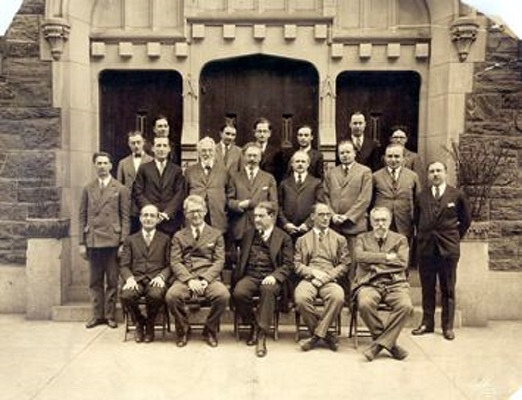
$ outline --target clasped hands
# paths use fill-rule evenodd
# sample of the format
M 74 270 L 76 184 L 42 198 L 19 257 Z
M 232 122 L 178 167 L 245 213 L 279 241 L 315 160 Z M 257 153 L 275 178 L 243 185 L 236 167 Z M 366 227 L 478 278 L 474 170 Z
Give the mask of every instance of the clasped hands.
M 312 278 L 311 282 L 314 286 L 318 288 L 323 286 L 326 282 L 330 281 L 331 279 L 329 274 L 323 271 L 315 269 L 313 269 L 312 272 Z
M 203 295 L 205 290 L 208 286 L 208 282 L 206 280 L 202 279 L 190 279 L 188 282 L 188 286 L 190 291 L 194 294 L 199 296 Z

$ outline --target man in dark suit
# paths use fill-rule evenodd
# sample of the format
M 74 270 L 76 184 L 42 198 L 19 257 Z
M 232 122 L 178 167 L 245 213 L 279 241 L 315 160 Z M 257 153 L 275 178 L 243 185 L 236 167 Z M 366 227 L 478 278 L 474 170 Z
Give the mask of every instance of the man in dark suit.
M 166 294 L 166 300 L 172 314 L 174 315 L 177 335 L 177 347 L 183 347 L 187 344 L 190 328 L 185 303 L 191 296 L 203 296 L 211 301 L 211 308 L 205 324 L 203 335 L 209 346 L 214 347 L 218 346 L 217 335 L 220 319 L 230 299 L 230 294 L 219 278 L 224 265 L 224 241 L 221 232 L 205 223 L 204 218 L 207 211 L 204 199 L 196 195 L 189 195 L 184 202 L 184 212 L 188 226 L 176 233 L 172 239 L 171 264 L 175 279 L 173 284 Z
M 128 133 L 128 144 L 131 151 L 131 154 L 119 161 L 117 169 L 117 178 L 128 190 L 131 194 L 133 184 L 138 170 L 141 165 L 154 160 L 151 156 L 144 152 L 144 139 L 142 133 L 139 131 L 132 131 Z M 131 203 L 131 213 L 130 217 L 131 227 L 131 233 L 137 232 L 140 228 L 140 223 L 139 210 L 136 203 L 132 198 Z
M 307 153 L 309 157 L 309 164 L 308 171 L 312 176 L 321 180 L 321 182 L 324 178 L 324 158 L 322 153 L 318 150 L 312 148 L 312 142 L 314 137 L 310 126 L 305 125 L 298 129 L 297 134 L 297 139 L 299 146 L 299 151 L 303 151 Z M 291 162 L 290 162 L 287 169 L 287 177 L 293 173 Z
M 359 112 L 355 112 L 351 117 L 349 126 L 352 134 L 347 139 L 351 140 L 354 145 L 356 156 L 355 160 L 359 163 L 367 166 L 374 172 L 382 166 L 381 157 L 382 156 L 380 143 L 373 139 L 365 136 L 366 121 L 364 115 Z
M 133 196 L 137 203 L 138 207 L 142 208 L 146 205 L 151 204 L 155 205 L 159 211 L 159 217 L 161 222 L 158 224 L 157 229 L 171 236 L 180 228 L 182 219 L 181 208 L 185 193 L 185 183 L 181 168 L 168 160 L 168 156 L 171 151 L 168 138 L 164 137 L 155 137 L 153 145 L 154 160 L 141 166 L 138 171 L 133 187 Z
M 353 249 L 355 237 L 360 233 L 367 231 L 367 210 L 370 205 L 372 197 L 372 174 L 369 168 L 355 161 L 356 157 L 355 149 L 353 143 L 349 141 L 343 141 L 338 146 L 338 154 L 341 164 L 328 171 L 325 181 L 325 192 L 327 201 L 334 213 L 331 219 L 333 229 L 345 236 L 347 240 L 351 256 L 353 257 L 354 253 Z
M 175 150 L 174 143 L 170 137 L 170 127 L 167 116 L 160 114 L 153 119 L 153 124 L 152 128 L 154 136 L 155 137 L 169 138 L 169 145 L 171 149 L 169 156 L 170 161 L 174 164 L 180 166 L 180 161 L 177 152 L 173 150 Z
M 396 343 L 402 329 L 413 309 L 409 291 L 409 286 L 405 272 L 408 266 L 409 245 L 405 236 L 389 230 L 391 222 L 391 211 L 385 207 L 375 207 L 370 214 L 370 220 L 373 231 L 362 233 L 357 237 L 355 247 L 355 257 L 357 262 L 355 278 L 352 287 L 352 297 L 357 300 L 358 310 L 372 337 L 372 344 L 363 352 L 368 361 L 372 361 L 379 354 L 382 349 L 387 349 L 395 359 L 402 360 L 408 356 L 408 352 Z M 385 321 L 379 316 L 378 307 L 381 301 L 390 306 L 391 310 L 388 317 Z
M 232 125 L 226 124 L 221 127 L 220 132 L 221 141 L 216 146 L 216 161 L 223 164 L 228 173 L 232 174 L 239 171 L 241 167 L 241 148 L 234 144 L 237 134 L 237 129 Z
M 301 279 L 294 291 L 295 304 L 312 336 L 301 344 L 302 351 L 308 351 L 318 346 L 322 340 L 333 352 L 338 350 L 338 338 L 333 334 L 328 332 L 328 328 L 341 312 L 345 299 L 345 292 L 343 286 L 343 280 L 346 276 L 351 262 L 346 239 L 341 235 L 329 228 L 333 212 L 327 204 L 317 203 L 313 208 L 311 217 L 314 225 L 313 229 L 297 240 L 294 261 L 295 272 Z M 324 300 L 324 311 L 322 315 L 314 308 L 314 300 L 318 296 Z
M 131 235 L 125 240 L 120 261 L 120 273 L 124 283 L 120 295 L 122 305 L 126 307 L 136 327 L 135 334 L 135 341 L 139 343 L 144 341 L 148 343 L 154 341 L 154 323 L 159 310 L 163 303 L 166 291 L 166 283 L 171 275 L 170 262 L 170 237 L 156 230 L 159 221 L 158 208 L 152 204 L 143 207 L 140 213 L 141 230 Z M 137 302 L 143 295 L 146 300 L 146 318 L 142 313 Z
M 281 148 L 268 143 L 272 133 L 270 122 L 265 118 L 261 117 L 254 122 L 254 133 L 255 141 L 262 151 L 262 155 L 259 167 L 263 170 L 271 174 L 275 178 L 277 183 L 281 182 L 286 172 L 286 164 L 284 161 L 283 153 Z
M 241 243 L 239 267 L 234 271 L 234 286 L 233 295 L 236 309 L 245 324 L 251 324 L 250 334 L 246 345 L 256 345 L 256 353 L 257 357 L 263 357 L 267 354 L 266 343 L 266 334 L 270 327 L 276 305 L 276 299 L 292 270 L 293 252 L 293 246 L 290 237 L 280 229 L 274 226 L 277 214 L 277 205 L 272 202 L 261 202 L 254 208 L 254 215 L 255 229 L 247 230 Z M 260 298 L 256 317 L 252 309 L 252 299 L 257 293 Z
M 309 172 L 309 153 L 298 150 L 292 157 L 291 161 L 292 175 L 286 178 L 279 186 L 279 225 L 295 240 L 311 229 L 313 225 L 310 216 L 313 205 L 319 202 L 325 202 L 324 188 L 321 180 L 313 176 Z
M 110 328 L 117 328 L 115 313 L 119 267 L 117 257 L 122 245 L 129 232 L 129 223 L 130 203 L 128 191 L 121 183 L 111 177 L 110 172 L 112 168 L 111 156 L 104 152 L 96 152 L 92 158 L 97 177 L 83 189 L 80 205 L 79 218 L 79 246 L 80 255 L 89 261 L 89 286 L 93 302 L 93 318 L 86 324 L 86 328 L 90 328 L 107 323 Z
M 414 220 L 417 227 L 417 231 L 419 258 L 419 269 L 422 291 L 423 316 L 421 325 L 411 332 L 415 335 L 419 335 L 434 332 L 434 324 L 436 281 L 438 276 L 441 294 L 443 337 L 448 340 L 453 340 L 455 336 L 453 329 L 455 306 L 455 296 L 456 270 L 460 255 L 460 241 L 467 231 L 471 223 L 470 208 L 465 195 L 459 190 L 447 184 L 447 166 L 441 162 L 437 161 L 428 164 L 428 180 L 431 186 L 420 194 L 416 202 L 414 213 Z
M 190 195 L 198 195 L 205 199 L 208 212 L 206 216 L 208 224 L 224 233 L 227 229 L 226 200 L 226 188 L 228 181 L 228 174 L 223 164 L 217 162 L 215 155 L 215 150 L 216 146 L 212 138 L 206 137 L 201 140 L 197 143 L 198 162 L 186 168 L 185 174 L 187 193 Z
M 254 220 L 253 216 L 254 208 L 262 201 L 274 201 L 277 205 L 277 186 L 274 177 L 270 174 L 260 169 L 259 164 L 261 160 L 261 149 L 256 143 L 247 143 L 243 149 L 243 157 L 245 164 L 238 173 L 231 176 L 227 190 L 227 197 L 228 207 L 230 214 L 230 227 L 233 237 L 236 242 L 240 241 L 247 230 L 254 228 Z

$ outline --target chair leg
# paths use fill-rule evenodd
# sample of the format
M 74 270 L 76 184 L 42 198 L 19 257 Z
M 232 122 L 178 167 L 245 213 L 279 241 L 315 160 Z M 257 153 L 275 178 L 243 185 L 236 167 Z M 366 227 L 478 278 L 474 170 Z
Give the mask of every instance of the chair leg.
M 353 327 L 354 325 L 354 348 L 357 349 L 358 345 L 358 319 L 357 310 L 354 310 L 354 314 L 353 316 L 354 322 Z
M 278 333 L 279 327 L 279 311 L 276 310 L 275 312 L 274 319 L 274 339 L 276 342 L 279 338 L 279 331 Z
M 233 328 L 236 341 L 238 341 L 240 340 L 239 327 L 239 322 L 237 312 L 234 312 L 234 328 Z
M 299 342 L 300 338 L 300 315 L 296 308 L 294 315 L 295 315 L 295 341 L 298 342 Z

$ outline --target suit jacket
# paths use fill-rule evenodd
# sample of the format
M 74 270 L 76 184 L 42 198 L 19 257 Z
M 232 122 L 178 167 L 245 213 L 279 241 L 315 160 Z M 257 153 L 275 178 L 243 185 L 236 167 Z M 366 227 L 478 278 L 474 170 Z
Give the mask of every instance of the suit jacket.
M 204 169 L 200 163 L 189 166 L 185 171 L 185 175 L 187 191 L 189 195 L 198 195 L 205 199 L 209 215 L 211 226 L 225 233 L 227 226 L 226 203 L 226 188 L 228 181 L 228 174 L 224 166 L 220 162 L 215 162 L 208 176 L 205 173 Z
M 460 240 L 466 233 L 471 223 L 470 207 L 467 199 L 461 191 L 447 184 L 446 189 L 438 203 L 432 194 L 431 187 L 423 191 L 419 196 L 416 202 L 414 212 L 414 221 L 417 227 L 418 249 L 420 257 L 428 257 L 434 254 L 437 247 L 442 257 L 460 257 Z
M 310 163 L 308 171 L 311 175 L 321 180 L 325 179 L 324 178 L 324 157 L 321 151 L 312 148 L 308 152 L 310 159 Z M 288 163 L 286 174 L 285 176 L 288 177 L 293 175 L 292 167 L 290 161 Z M 295 151 L 291 154 L 295 153 Z
M 119 161 L 117 169 L 117 180 L 121 183 L 131 192 L 132 190 L 132 186 L 136 177 L 137 172 L 134 167 L 133 154 L 131 154 Z M 131 215 L 135 216 L 139 215 L 139 210 L 137 205 L 134 199 L 132 199 L 131 204 Z M 143 153 L 140 163 L 140 167 L 144 164 L 153 160 L 151 156 L 144 152 Z
M 274 146 L 269 143 L 262 154 L 262 158 L 259 166 L 262 170 L 267 172 L 272 175 L 275 179 L 277 183 L 281 182 L 284 177 L 286 171 L 284 166 L 288 165 L 284 162 L 284 157 L 280 147 Z
M 404 235 L 390 231 L 388 233 L 382 247 L 379 247 L 377 240 L 373 231 L 362 233 L 357 236 L 355 244 L 355 257 L 357 264 L 356 266 L 355 277 L 352 284 L 352 293 L 354 296 L 359 288 L 377 281 L 385 274 L 389 275 L 386 281 L 401 282 L 407 282 L 406 271 L 408 264 L 409 248 L 407 239 Z M 386 254 L 391 252 L 396 253 L 398 257 L 392 261 L 386 259 Z
M 333 266 L 331 270 L 323 271 L 328 273 L 330 279 L 326 283 L 333 281 L 341 283 L 346 276 L 350 266 L 351 260 L 346 239 L 341 235 L 329 228 L 326 235 L 323 239 L 327 243 L 329 247 Z M 309 280 L 313 278 L 312 271 L 314 268 L 309 265 L 315 250 L 316 236 L 315 230 L 311 230 L 298 239 L 296 243 L 296 250 L 294 256 L 294 266 L 296 274 L 300 277 Z
M 334 213 L 347 215 L 348 220 L 339 226 L 339 225 L 334 228 L 344 234 L 354 235 L 363 232 L 367 230 L 367 210 L 371 202 L 372 196 L 372 174 L 369 168 L 356 162 L 354 162 L 347 177 L 341 166 L 337 166 L 329 171 L 325 180 L 325 192 L 327 200 Z
M 356 156 L 355 160 L 359 163 L 367 166 L 373 171 L 378 170 L 382 165 L 382 155 L 380 143 L 368 137 L 365 137 L 362 146 L 360 150 L 356 150 Z
M 416 173 L 404 167 L 401 168 L 397 182 L 394 181 L 389 172 L 387 167 L 379 170 L 373 174 L 373 206 L 386 207 L 392 212 L 392 219 L 398 232 L 410 238 L 414 235 L 413 215 L 414 203 L 421 190 L 419 179 Z
M 220 231 L 206 224 L 198 241 L 195 240 L 190 226 L 182 229 L 175 234 L 172 240 L 171 257 L 171 267 L 173 271 L 175 279 L 185 283 L 192 279 L 197 279 L 202 278 L 210 283 L 216 280 L 220 280 L 220 275 L 224 265 L 225 252 L 224 241 L 221 231 Z
M 227 190 L 227 202 L 230 213 L 230 223 L 235 240 L 240 240 L 243 236 L 248 228 L 254 228 L 253 217 L 253 209 L 262 201 L 272 201 L 277 203 L 277 186 L 274 177 L 260 168 L 252 184 L 249 180 L 244 167 L 239 172 L 231 176 Z M 244 211 L 238 206 L 239 202 L 247 199 L 252 201 L 248 209 Z
M 156 230 L 150 246 L 148 248 L 143 237 L 142 229 L 132 235 L 128 236 L 124 243 L 123 250 L 120 259 L 120 274 L 125 282 L 130 276 L 134 276 L 137 282 L 147 278 L 151 280 L 161 275 L 167 283 L 171 275 L 170 262 L 170 238 L 166 235 Z
M 405 148 L 404 151 L 404 159 L 403 166 L 417 173 L 420 182 L 422 187 L 424 186 L 426 178 L 425 169 L 422 161 L 420 157 L 417 153 L 411 151 Z
M 279 283 L 283 283 L 290 275 L 292 271 L 293 251 L 293 244 L 290 236 L 283 231 L 275 226 L 269 239 L 270 258 L 275 269 L 271 274 Z M 245 276 L 252 245 L 255 234 L 255 229 L 250 229 L 246 231 L 241 243 L 239 261 L 238 267 L 234 270 L 233 281 L 235 283 Z
M 130 227 L 130 203 L 128 190 L 119 182 L 112 177 L 107 186 L 101 191 L 98 178 L 84 187 L 80 203 L 79 220 L 79 243 L 91 248 L 117 247 L 122 244 L 129 233 Z
M 224 159 L 223 148 L 221 142 L 216 144 L 216 153 L 215 157 L 217 162 L 222 163 L 225 167 L 228 173 L 232 174 L 239 171 L 241 167 L 242 152 L 241 148 L 236 145 L 231 145 L 228 151 L 227 161 L 225 165 Z
M 174 233 L 181 225 L 182 219 L 181 211 L 182 205 L 185 195 L 185 181 L 180 167 L 168 161 L 162 175 L 160 175 L 155 162 L 150 162 L 141 166 L 138 170 L 136 178 L 133 187 L 133 196 L 140 210 L 146 204 L 152 204 L 158 207 L 159 211 L 167 213 L 170 218 L 168 221 L 162 221 L 158 226 L 159 229 L 170 234 Z
M 293 174 L 281 182 L 278 189 L 279 201 L 279 213 L 278 218 L 280 226 L 284 227 L 288 222 L 298 226 L 305 222 L 311 229 L 312 223 L 310 219 L 311 209 L 314 204 L 318 202 L 325 202 L 324 186 L 321 180 L 312 176 L 308 173 L 306 178 L 300 186 L 297 185 L 293 173 Z

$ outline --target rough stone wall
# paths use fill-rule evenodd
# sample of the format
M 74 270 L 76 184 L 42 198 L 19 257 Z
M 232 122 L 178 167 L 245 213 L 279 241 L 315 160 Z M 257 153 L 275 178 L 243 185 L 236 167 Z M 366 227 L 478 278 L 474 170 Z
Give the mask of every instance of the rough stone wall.
M 5 35 L 1 40 L 3 41 L 0 71 L 0 264 L 25 264 L 27 241 L 27 227 L 26 218 L 31 217 L 59 217 L 61 189 L 56 187 L 56 151 L 61 145 L 61 123 L 59 110 L 52 107 L 52 62 L 40 60 L 40 20 L 44 14 L 45 0 L 25 0 Z
M 490 260 L 490 270 L 522 270 L 522 63 L 519 59 L 519 46 L 522 53 L 522 47 L 517 39 L 513 38 L 502 32 L 488 32 L 486 59 L 484 63 L 476 63 L 475 68 L 474 91 L 467 98 L 466 129 L 460 140 L 471 142 L 482 141 L 490 143 L 494 142 L 507 152 L 509 167 L 492 191 L 492 196 L 485 208 L 483 215 L 484 219 L 492 221 L 489 244 Z

